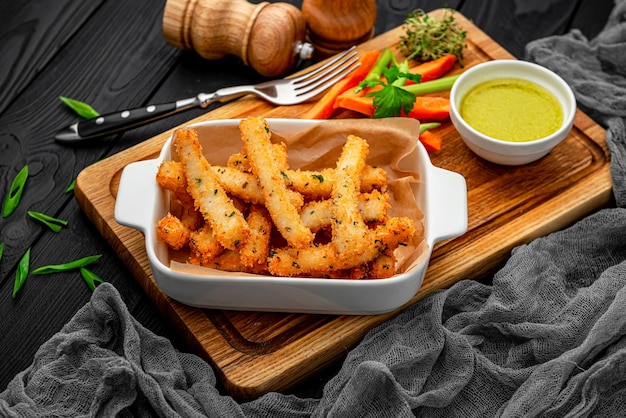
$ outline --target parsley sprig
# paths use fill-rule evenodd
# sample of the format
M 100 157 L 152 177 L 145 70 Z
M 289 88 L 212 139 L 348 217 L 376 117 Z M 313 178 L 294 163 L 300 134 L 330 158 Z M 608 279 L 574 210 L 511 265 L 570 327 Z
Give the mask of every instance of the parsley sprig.
M 374 98 L 373 105 L 375 109 L 374 114 L 374 118 L 395 117 L 405 115 L 409 113 L 415 103 L 416 95 L 402 88 L 406 81 L 409 80 L 419 83 L 421 78 L 420 74 L 412 74 L 408 72 L 408 61 L 405 61 L 400 64 L 394 63 L 391 67 L 383 69 L 384 79 L 365 82 L 367 87 L 374 90 L 365 95 Z M 376 86 L 382 86 L 377 90 Z
M 410 74 L 408 61 L 406 60 L 399 65 L 389 48 L 382 51 L 381 55 L 371 70 L 365 78 L 354 91 L 358 92 L 366 88 L 370 90 L 365 96 L 373 97 L 374 115 L 375 118 L 401 116 L 403 112 L 406 114 L 410 111 L 415 101 L 415 94 L 403 90 L 401 86 L 409 79 L 419 83 L 421 76 L 417 74 Z

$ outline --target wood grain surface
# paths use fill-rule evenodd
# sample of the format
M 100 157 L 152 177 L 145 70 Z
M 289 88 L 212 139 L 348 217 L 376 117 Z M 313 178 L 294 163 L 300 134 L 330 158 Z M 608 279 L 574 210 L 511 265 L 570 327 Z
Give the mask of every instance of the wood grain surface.
M 489 163 L 477 157 L 464 145 L 450 122 L 444 123 L 439 131 L 445 137 L 442 151 L 430 154 L 434 165 L 461 173 L 467 180 L 469 231 L 461 237 L 438 244 L 435 248 L 422 288 L 406 306 L 388 314 L 368 316 L 337 316 L 223 311 L 191 308 L 169 298 L 158 289 L 151 274 L 144 248 L 143 235 L 138 231 L 120 226 L 112 219 L 119 176 L 123 167 L 134 161 L 155 158 L 172 129 L 86 168 L 78 177 L 76 197 L 82 209 L 125 264 L 159 310 L 170 319 L 191 348 L 213 364 L 228 392 L 241 400 L 251 399 L 268 392 L 286 390 L 342 356 L 371 329 L 433 291 L 447 287 L 462 279 L 477 278 L 498 266 L 515 246 L 564 227 L 608 203 L 611 197 L 608 153 L 604 140 L 604 130 L 579 110 L 572 131 L 567 139 L 542 160 L 525 166 L 507 167 Z M 260 115 L 268 117 L 297 117 L 312 104 L 287 107 L 275 107 L 251 97 L 247 97 L 200 116 L 189 122 Z M 463 16 L 456 17 L 468 33 L 468 49 L 465 55 L 465 68 L 486 60 L 514 58 Z M 396 45 L 402 29 L 396 28 L 361 45 L 359 50 L 378 49 Z M 360 117 L 348 112 L 342 112 L 337 117 Z M 453 72 L 460 72 L 464 69 L 457 66 Z
M 85 167 L 203 114 L 204 110 L 192 110 L 119 134 L 75 146 L 54 143 L 56 130 L 76 121 L 76 116 L 57 99 L 61 94 L 87 102 L 101 112 L 171 101 L 227 86 L 264 81 L 262 77 L 235 57 L 212 61 L 167 44 L 161 29 L 165 0 L 106 1 L 61 0 L 44 2 L 36 0 L 1 0 L 0 51 L 3 59 L 0 65 L 0 194 L 5 193 L 13 176 L 28 162 L 32 173 L 17 211 L 8 218 L 0 218 L 0 242 L 5 245 L 0 265 L 0 352 L 0 391 L 18 374 L 30 366 L 39 347 L 60 331 L 90 299 L 92 293 L 76 272 L 45 276 L 30 276 L 15 299 L 11 298 L 17 263 L 27 248 L 31 248 L 31 268 L 59 263 L 94 254 L 102 254 L 93 270 L 119 292 L 127 308 L 137 322 L 152 332 L 166 338 L 181 352 L 193 350 L 183 339 L 178 320 L 172 322 L 161 313 L 111 246 L 78 205 L 72 193 L 64 191 Z M 603 28 L 613 7 L 613 1 L 581 0 L 510 1 L 494 0 L 377 0 L 376 34 L 383 33 L 400 25 L 408 12 L 418 7 L 427 11 L 446 6 L 458 10 L 516 57 L 524 58 L 524 47 L 529 41 L 551 35 L 561 35 L 575 29 L 591 40 Z M 320 364 L 312 377 L 284 391 L 304 398 L 321 396 L 324 385 L 336 372 L 341 362 L 325 367 Z M 68 226 L 58 233 L 53 233 L 26 215 L 26 210 L 37 210 L 68 221 Z M 484 275 L 480 280 L 488 285 L 492 275 Z M 301 0 L 282 0 L 300 7 Z

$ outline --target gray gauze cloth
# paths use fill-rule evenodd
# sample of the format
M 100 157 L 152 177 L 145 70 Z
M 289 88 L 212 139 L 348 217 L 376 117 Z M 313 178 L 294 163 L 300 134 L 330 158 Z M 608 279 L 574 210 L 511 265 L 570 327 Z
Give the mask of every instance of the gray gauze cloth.
M 557 71 L 575 90 L 579 105 L 607 129 L 616 207 L 602 209 L 566 229 L 515 248 L 503 268 L 494 275 L 491 286 L 464 279 L 448 289 L 435 292 L 371 331 L 348 355 L 337 375 L 326 383 L 321 399 L 303 399 L 274 392 L 242 404 L 217 392 L 215 371 L 197 356 L 176 351 L 169 342 L 145 329 L 130 315 L 116 290 L 106 283 L 98 287 L 89 303 L 57 334 L 41 347 L 29 368 L 15 376 L 0 397 L 0 416 L 34 416 L 303 417 L 403 417 L 416 415 L 426 417 L 540 416 L 545 417 L 624 416 L 626 412 L 626 193 L 625 173 L 626 59 L 626 0 L 618 0 L 607 26 L 598 37 L 588 42 L 578 31 L 533 42 L 527 46 L 527 58 Z

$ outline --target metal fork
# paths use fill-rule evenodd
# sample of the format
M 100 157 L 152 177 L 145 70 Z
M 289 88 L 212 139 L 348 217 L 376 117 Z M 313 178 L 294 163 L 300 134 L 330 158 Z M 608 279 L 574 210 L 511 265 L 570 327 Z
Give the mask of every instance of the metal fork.
M 359 66 L 357 50 L 353 47 L 336 56 L 324 64 L 310 71 L 299 76 L 265 82 L 258 84 L 223 88 L 211 93 L 200 93 L 195 97 L 184 99 L 169 103 L 151 105 L 134 109 L 115 112 L 87 120 L 75 123 L 59 131 L 55 136 L 57 141 L 67 143 L 75 142 L 90 138 L 116 133 L 132 128 L 187 110 L 198 107 L 205 108 L 211 103 L 231 100 L 246 94 L 254 94 L 276 105 L 289 105 L 301 103 L 311 99 L 330 87 Z

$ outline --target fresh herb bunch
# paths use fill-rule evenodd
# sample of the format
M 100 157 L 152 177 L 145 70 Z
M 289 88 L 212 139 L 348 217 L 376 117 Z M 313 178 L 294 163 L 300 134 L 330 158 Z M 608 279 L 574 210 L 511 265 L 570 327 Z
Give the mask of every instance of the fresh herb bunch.
M 467 33 L 456 23 L 453 10 L 446 8 L 443 17 L 439 19 L 430 16 L 420 9 L 410 12 L 405 20 L 405 35 L 400 37 L 401 41 L 400 46 L 407 57 L 408 58 L 420 61 L 428 61 L 436 59 L 448 54 L 454 54 L 460 62 L 462 58 L 463 49 L 466 48 L 465 38 Z

